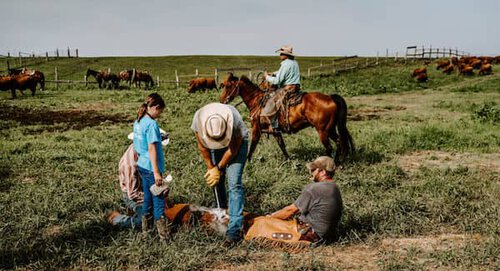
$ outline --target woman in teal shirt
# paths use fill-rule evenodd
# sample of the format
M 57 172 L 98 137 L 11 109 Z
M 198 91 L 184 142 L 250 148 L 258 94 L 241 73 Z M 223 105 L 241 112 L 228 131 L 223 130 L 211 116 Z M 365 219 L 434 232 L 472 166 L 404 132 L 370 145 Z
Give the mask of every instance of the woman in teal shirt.
M 156 93 L 152 93 L 146 98 L 146 102 L 139 107 L 137 114 L 137 119 L 134 123 L 133 131 L 134 133 L 134 148 L 139 156 L 137 164 L 139 173 L 141 177 L 143 189 L 142 222 L 142 229 L 144 233 L 148 233 L 150 216 L 154 218 L 160 239 L 165 239 L 168 234 L 167 220 L 164 215 L 164 210 L 165 204 L 163 194 L 155 196 L 152 194 L 149 188 L 153 185 L 161 186 L 163 181 L 162 175 L 165 171 L 165 162 L 161 144 L 162 140 L 159 127 L 156 120 L 160 115 L 165 107 L 165 103 L 161 96 Z

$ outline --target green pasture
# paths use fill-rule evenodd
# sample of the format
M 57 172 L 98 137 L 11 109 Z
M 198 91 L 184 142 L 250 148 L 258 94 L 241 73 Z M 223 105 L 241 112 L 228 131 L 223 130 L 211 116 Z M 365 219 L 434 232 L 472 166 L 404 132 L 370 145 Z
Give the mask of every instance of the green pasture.
M 213 195 L 202 178 L 206 170 L 190 127 L 193 113 L 204 104 L 218 100 L 219 91 L 188 94 L 185 87 L 165 84 L 147 91 L 134 88 L 121 90 L 101 90 L 92 85 L 47 85 L 47 90 L 32 97 L 28 94 L 12 101 L 9 92 L 0 92 L 0 269 L 42 270 L 53 269 L 159 270 L 244 269 L 329 270 L 346 268 L 332 263 L 325 251 L 363 244 L 375 248 L 384 238 L 409 238 L 452 233 L 480 237 L 466 240 L 464 245 L 431 252 L 416 249 L 378 253 L 376 268 L 386 270 L 417 269 L 498 269 L 500 249 L 500 180 L 498 171 L 468 166 L 467 160 L 457 167 L 439 167 L 421 166 L 410 172 L 397 161 L 399 157 L 422 151 L 435 151 L 457 154 L 494 155 L 500 152 L 500 66 L 494 66 L 494 75 L 463 77 L 455 74 L 445 75 L 429 66 L 429 83 L 416 83 L 409 75 L 414 68 L 421 67 L 421 62 L 386 64 L 356 71 L 303 78 L 303 88 L 331 94 L 338 93 L 345 97 L 351 113 L 347 124 L 356 144 L 357 152 L 346 160 L 336 176 L 345 205 L 338 241 L 325 249 L 314 249 L 298 254 L 259 248 L 247 242 L 232 250 L 221 247 L 222 237 L 212 236 L 198 229 L 181 229 L 170 242 L 162 243 L 154 237 L 144 239 L 135 231 L 112 228 L 102 218 L 106 211 L 122 208 L 117 172 L 118 161 L 130 142 L 126 136 L 131 131 L 136 109 L 150 92 L 158 92 L 168 104 L 159 121 L 161 127 L 170 133 L 171 143 L 166 151 L 166 167 L 174 179 L 171 195 L 174 201 L 209 206 Z M 246 197 L 245 211 L 266 215 L 292 202 L 309 181 L 305 163 L 324 153 L 314 129 L 309 129 L 284 137 L 291 159 L 285 161 L 273 138 L 262 138 L 251 162 L 246 165 L 243 178 Z M 62 59 L 31 67 L 43 71 L 50 80 L 57 65 L 60 79 L 81 80 L 87 68 L 120 70 L 130 68 L 144 69 L 163 78 L 173 76 L 175 68 L 180 74 L 211 73 L 215 67 L 250 67 L 277 70 L 280 62 L 276 57 L 230 56 L 178 56 L 174 57 L 129 57 Z M 297 58 L 304 74 L 308 67 L 333 58 Z M 249 125 L 248 110 L 241 104 L 238 108 Z M 375 112 L 374 117 L 358 118 L 367 112 Z

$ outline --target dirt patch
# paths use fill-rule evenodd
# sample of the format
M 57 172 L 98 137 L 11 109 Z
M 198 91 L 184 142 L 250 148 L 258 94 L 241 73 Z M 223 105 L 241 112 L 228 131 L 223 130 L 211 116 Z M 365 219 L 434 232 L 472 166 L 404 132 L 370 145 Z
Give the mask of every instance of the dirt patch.
M 392 255 L 400 255 L 404 257 L 410 249 L 416 251 L 416 261 L 428 267 L 432 268 L 435 260 L 431 258 L 432 253 L 440 251 L 446 251 L 463 249 L 468 244 L 472 242 L 482 242 L 486 238 L 477 234 L 472 235 L 458 234 L 441 234 L 439 235 L 423 236 L 408 238 L 386 238 L 371 244 L 337 245 L 326 246 L 317 248 L 312 251 L 307 251 L 297 254 L 288 255 L 278 250 L 247 252 L 240 251 L 235 253 L 245 254 L 249 262 L 242 265 L 234 265 L 223 263 L 216 265 L 217 267 L 208 268 L 205 270 L 236 270 L 240 271 L 247 270 L 311 270 L 317 267 L 316 269 L 353 270 L 377 270 L 381 269 L 381 265 L 386 259 Z
M 389 108 L 382 108 L 360 109 L 352 109 L 348 111 L 348 117 L 347 115 L 348 120 L 357 121 L 363 121 L 375 119 L 379 119 L 386 114 L 391 111 L 398 111 L 405 110 L 406 108 L 402 106 L 397 106 L 399 107 Z
M 432 168 L 448 169 L 469 168 L 478 170 L 491 171 L 498 173 L 500 173 L 500 154 L 496 153 L 490 154 L 457 153 L 454 153 L 439 151 L 419 151 L 398 157 L 398 163 L 402 169 L 408 172 L 415 172 L 422 166 Z
M 83 110 L 77 109 L 53 111 L 49 110 L 33 109 L 23 108 L 15 106 L 5 106 L 0 107 L 0 119 L 17 121 L 21 125 L 51 125 L 62 124 L 62 127 L 57 127 L 56 130 L 61 131 L 72 129 L 77 130 L 81 130 L 87 127 L 91 127 L 99 125 L 103 123 L 126 123 L 130 122 L 129 116 L 122 114 L 103 114 L 96 110 L 89 109 Z M 41 130 L 49 130 L 52 128 L 48 127 L 47 128 L 35 129 L 37 133 Z
M 43 236 L 46 238 L 49 237 L 54 237 L 58 235 L 62 232 L 63 228 L 62 226 L 58 225 L 54 225 L 49 227 L 43 232 Z

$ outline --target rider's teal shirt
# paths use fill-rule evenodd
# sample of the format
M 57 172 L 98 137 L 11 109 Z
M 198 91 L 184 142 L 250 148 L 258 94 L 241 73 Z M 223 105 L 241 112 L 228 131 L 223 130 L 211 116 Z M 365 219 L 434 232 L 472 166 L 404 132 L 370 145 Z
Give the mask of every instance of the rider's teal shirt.
M 161 143 L 162 139 L 158 125 L 156 121 L 147 115 L 146 115 L 139 121 L 135 120 L 133 128 L 134 136 L 133 141 L 135 150 L 139 156 L 138 160 L 137 165 L 142 168 L 151 171 L 153 171 L 151 160 L 149 153 L 148 146 L 150 144 L 154 144 L 156 149 L 157 162 L 158 168 L 161 173 L 165 173 L 165 163 L 164 156 Z
M 286 59 L 281 62 L 280 68 L 277 73 L 275 77 L 271 76 L 267 76 L 266 79 L 269 82 L 274 85 L 276 85 L 280 88 L 286 85 L 293 84 L 300 84 L 300 72 L 299 67 L 297 61 L 289 59 Z

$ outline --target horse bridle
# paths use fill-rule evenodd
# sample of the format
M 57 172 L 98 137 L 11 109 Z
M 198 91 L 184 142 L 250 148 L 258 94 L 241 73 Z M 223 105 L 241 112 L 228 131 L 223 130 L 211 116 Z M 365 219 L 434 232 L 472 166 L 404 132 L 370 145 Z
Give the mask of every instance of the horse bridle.
M 241 78 L 239 78 L 236 85 L 231 91 L 230 93 L 226 98 L 224 102 L 224 104 L 228 104 L 230 99 L 230 97 L 232 97 L 234 93 L 236 97 L 238 94 L 239 96 L 239 83 L 241 80 Z

